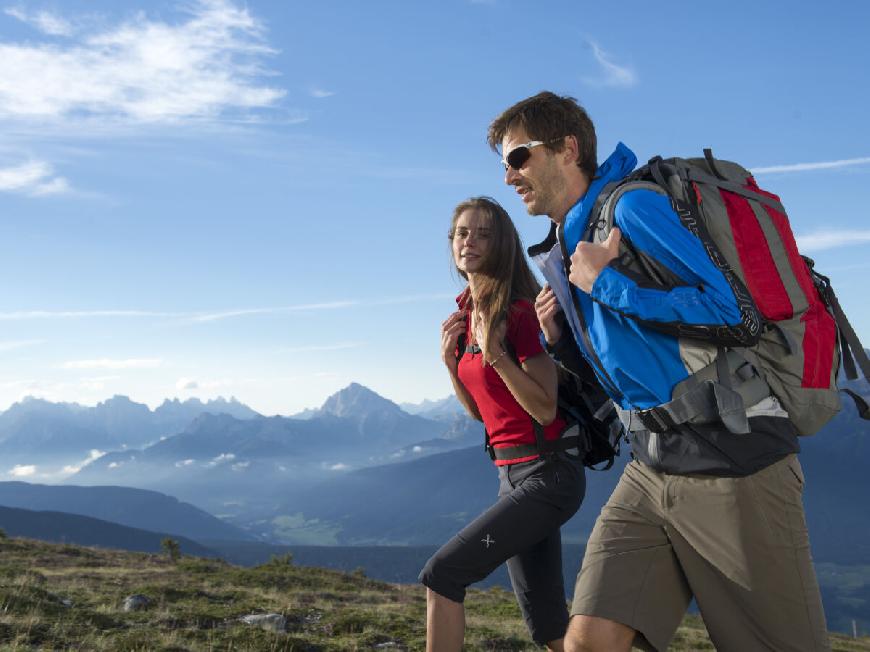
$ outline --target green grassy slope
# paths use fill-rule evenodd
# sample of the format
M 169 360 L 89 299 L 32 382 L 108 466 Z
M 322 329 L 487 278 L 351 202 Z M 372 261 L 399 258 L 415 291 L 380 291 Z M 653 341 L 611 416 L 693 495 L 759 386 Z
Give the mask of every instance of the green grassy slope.
M 360 573 L 346 573 L 295 566 L 283 558 L 255 568 L 241 568 L 214 560 L 184 558 L 176 564 L 161 555 L 115 551 L 0 537 L 0 650 L 252 650 L 281 651 L 423 650 L 425 638 L 425 594 L 421 586 L 389 584 L 368 579 Z M 512 595 L 503 589 L 471 590 L 467 602 L 467 650 L 538 650 L 529 640 Z M 674 641 L 673 650 L 712 649 L 699 618 L 687 618 Z M 253 613 L 280 613 L 286 618 L 285 632 L 273 632 L 240 622 L 239 617 Z M 870 639 L 834 638 L 834 650 L 870 651 Z M 123 612 L 124 597 L 142 593 L 152 602 L 142 611 Z

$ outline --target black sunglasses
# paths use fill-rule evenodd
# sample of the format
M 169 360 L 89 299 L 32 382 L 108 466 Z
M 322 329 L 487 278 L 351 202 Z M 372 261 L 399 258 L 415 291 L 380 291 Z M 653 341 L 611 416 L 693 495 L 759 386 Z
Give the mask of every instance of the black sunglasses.
M 552 143 L 562 139 L 561 138 L 547 141 L 534 140 L 521 144 L 510 150 L 502 160 L 506 172 L 510 167 L 517 171 L 526 163 L 531 156 L 531 149 L 540 145 Z

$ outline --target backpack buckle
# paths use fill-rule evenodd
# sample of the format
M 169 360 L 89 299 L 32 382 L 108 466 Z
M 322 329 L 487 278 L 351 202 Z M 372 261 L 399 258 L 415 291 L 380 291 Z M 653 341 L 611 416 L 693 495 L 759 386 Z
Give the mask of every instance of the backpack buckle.
M 644 426 L 648 431 L 658 433 L 665 432 L 676 425 L 672 418 L 665 412 L 654 407 L 644 410 L 639 410 L 632 412 Z

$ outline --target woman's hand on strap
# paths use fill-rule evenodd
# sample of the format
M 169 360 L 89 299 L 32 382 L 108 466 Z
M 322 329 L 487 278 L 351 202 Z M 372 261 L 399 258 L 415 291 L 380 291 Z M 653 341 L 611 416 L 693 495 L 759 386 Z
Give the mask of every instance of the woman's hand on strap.
M 562 327 L 557 318 L 562 309 L 552 289 L 549 285 L 545 285 L 537 296 L 534 304 L 535 310 L 541 329 L 548 344 L 552 346 L 556 344 L 560 338 L 562 333 Z
M 458 362 L 456 351 L 459 336 L 466 332 L 466 313 L 463 311 L 456 311 L 449 316 L 442 324 L 441 331 L 441 351 L 442 359 L 449 370 L 455 372 L 457 368 Z

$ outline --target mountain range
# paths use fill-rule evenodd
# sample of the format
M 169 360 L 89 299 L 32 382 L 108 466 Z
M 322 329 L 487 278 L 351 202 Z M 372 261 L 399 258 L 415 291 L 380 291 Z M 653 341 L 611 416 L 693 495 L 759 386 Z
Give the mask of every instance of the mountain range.
M 429 545 L 441 542 L 493 501 L 497 485 L 495 470 L 482 449 L 482 426 L 462 414 L 454 398 L 407 407 L 416 415 L 354 382 L 301 418 L 261 416 L 236 401 L 196 402 L 167 401 L 153 412 L 121 396 L 91 408 L 29 399 L 0 414 L 0 446 L 6 447 L 4 460 L 22 452 L 14 445 L 24 439 L 30 452 L 41 442 L 98 432 L 113 441 L 151 443 L 138 448 L 116 449 L 89 463 L 66 481 L 74 485 L 134 487 L 162 492 L 220 517 L 225 522 L 260 540 L 286 544 L 339 545 Z M 807 483 L 804 495 L 815 553 L 843 562 L 870 560 L 870 516 L 851 506 L 853 497 L 870 494 L 870 477 L 862 468 L 870 450 L 870 423 L 859 418 L 852 403 L 844 399 L 844 410 L 817 435 L 801 439 Z M 565 528 L 565 541 L 583 543 L 600 508 L 618 478 L 618 468 L 606 473 L 589 472 L 587 494 L 580 512 Z M 22 499 L 15 501 L 0 487 L 0 503 L 22 508 L 67 511 L 65 504 L 42 502 L 18 489 Z M 126 523 L 117 513 L 79 511 L 83 514 Z M 848 384 L 866 395 L 866 380 Z M 848 523 L 852 537 L 834 536 Z M 228 539 L 238 537 L 217 533 L 207 538 Z
M 87 458 L 92 450 L 102 451 L 141 448 L 180 431 L 201 414 L 225 414 L 241 420 L 259 417 L 258 413 L 234 399 L 228 401 L 221 398 L 204 403 L 195 398 L 182 402 L 177 399 L 165 401 L 153 411 L 143 404 L 137 403 L 124 396 L 115 396 L 93 407 L 84 407 L 74 403 L 52 403 L 41 399 L 29 398 L 13 405 L 0 415 L 0 458 L 7 464 L 23 464 L 32 466 L 75 464 Z
M 180 431 L 144 448 L 112 451 L 86 465 L 66 481 L 86 485 L 125 485 L 166 492 L 221 516 L 246 524 L 276 515 L 275 508 L 289 495 L 303 495 L 312 485 L 363 467 L 422 457 L 431 453 L 461 448 L 482 440 L 482 425 L 456 413 L 450 421 L 405 413 L 399 406 L 355 382 L 325 400 L 322 407 L 303 418 L 257 416 L 243 420 L 224 414 L 201 414 Z

